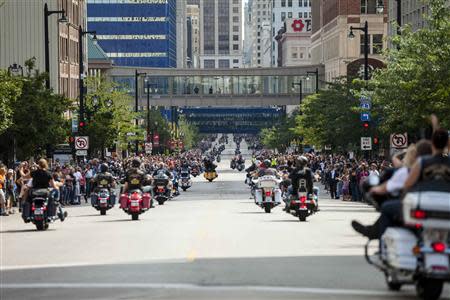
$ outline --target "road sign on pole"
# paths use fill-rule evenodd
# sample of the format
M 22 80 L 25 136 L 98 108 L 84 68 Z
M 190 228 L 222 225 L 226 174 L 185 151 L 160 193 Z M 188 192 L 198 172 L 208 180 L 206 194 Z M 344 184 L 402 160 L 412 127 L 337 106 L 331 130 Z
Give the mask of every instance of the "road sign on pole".
M 87 154 L 87 150 L 77 150 L 76 152 L 76 156 L 87 156 L 88 152 Z
M 75 150 L 88 150 L 89 148 L 89 137 L 87 136 L 78 136 L 76 137 L 74 142 L 75 146 Z
M 369 122 L 371 120 L 370 113 L 368 112 L 362 112 L 360 116 L 360 120 L 363 122 Z
M 145 151 L 147 154 L 151 154 L 152 153 L 152 149 L 153 147 L 152 143 L 145 143 Z
M 361 150 L 365 151 L 369 151 L 372 150 L 372 141 L 371 137 L 361 137 Z

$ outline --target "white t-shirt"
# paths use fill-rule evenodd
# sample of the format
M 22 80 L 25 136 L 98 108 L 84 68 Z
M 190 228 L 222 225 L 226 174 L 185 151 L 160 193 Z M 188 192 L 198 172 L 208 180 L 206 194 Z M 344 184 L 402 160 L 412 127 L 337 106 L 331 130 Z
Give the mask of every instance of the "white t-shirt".
M 402 190 L 408 177 L 409 173 L 409 169 L 407 167 L 403 167 L 399 169 L 398 169 L 387 182 L 386 188 L 389 193 L 396 193 Z
M 78 183 L 82 177 L 82 174 L 78 171 L 73 174 L 73 175 L 75 178 Z

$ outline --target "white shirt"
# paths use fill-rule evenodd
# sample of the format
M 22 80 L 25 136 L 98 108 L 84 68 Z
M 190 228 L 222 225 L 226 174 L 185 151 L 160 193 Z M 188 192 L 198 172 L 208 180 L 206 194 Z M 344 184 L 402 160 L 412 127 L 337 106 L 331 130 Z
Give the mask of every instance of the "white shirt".
M 403 168 L 398 169 L 387 182 L 386 188 L 389 193 L 396 193 L 403 189 L 404 186 L 409 174 L 409 169 L 405 167 L 401 167 Z
M 378 171 L 379 170 L 370 170 L 369 172 L 369 176 L 375 175 L 378 176 L 380 175 Z
M 76 179 L 77 182 L 79 182 L 82 177 L 81 173 L 78 171 L 73 174 L 73 175 Z

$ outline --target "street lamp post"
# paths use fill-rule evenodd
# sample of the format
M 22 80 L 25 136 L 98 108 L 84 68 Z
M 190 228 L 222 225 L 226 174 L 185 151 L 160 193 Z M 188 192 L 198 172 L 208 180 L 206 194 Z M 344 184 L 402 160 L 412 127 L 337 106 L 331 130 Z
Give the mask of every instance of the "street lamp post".
M 135 111 L 137 115 L 138 111 L 138 106 L 139 102 L 138 95 L 138 79 L 140 75 L 142 75 L 146 76 L 148 74 L 146 73 L 139 73 L 138 70 L 135 70 Z M 138 148 L 139 142 L 136 138 L 135 145 L 135 153 L 137 156 L 138 152 Z M 137 116 L 136 116 L 135 125 L 137 130 L 139 124 L 139 120 L 138 120 Z
M 360 30 L 360 31 L 364 32 L 364 80 L 367 82 L 369 78 L 368 69 L 368 58 L 369 50 L 368 31 L 368 22 L 366 21 L 365 20 L 364 27 L 356 27 L 350 26 L 350 30 L 349 37 L 351 39 L 355 37 L 353 30 Z
M 22 66 L 17 64 L 18 63 L 14 63 L 8 67 L 8 74 L 10 75 L 14 74 L 18 74 L 20 70 L 20 74 L 23 78 L 23 68 Z M 11 134 L 12 144 L 12 153 L 13 163 L 17 162 L 16 161 L 16 142 L 15 135 L 13 134 Z M 9 153 L 8 155 L 8 161 L 9 159 Z
M 308 80 L 310 79 L 309 75 L 315 75 L 315 82 L 316 80 L 315 85 L 316 83 L 315 89 L 317 94 L 319 91 L 319 71 L 317 67 L 315 71 L 307 71 L 307 75 L 306 79 Z
M 96 35 L 96 31 L 83 31 L 81 26 L 80 24 L 78 34 L 79 32 L 79 87 L 79 98 L 80 112 L 79 110 L 80 116 L 80 122 L 84 123 L 84 109 L 85 111 L 84 104 L 84 73 L 83 52 L 83 36 L 87 34 L 93 34 L 93 40 L 96 41 L 97 39 Z
M 46 88 L 50 90 L 50 79 L 49 81 L 50 73 L 49 51 L 49 28 L 48 17 L 53 14 L 62 14 L 62 17 L 57 21 L 61 23 L 65 23 L 68 21 L 64 10 L 60 10 L 50 11 L 49 12 L 47 3 L 45 3 L 44 6 L 44 44 L 45 50 L 44 48 L 45 60 L 45 72 L 47 73 L 46 84 Z
M 145 80 L 147 92 L 147 138 L 147 142 L 153 142 L 151 138 L 150 140 L 150 87 L 155 87 L 158 85 L 154 84 L 150 84 L 150 81 L 146 78 Z M 156 92 L 156 87 L 155 90 Z

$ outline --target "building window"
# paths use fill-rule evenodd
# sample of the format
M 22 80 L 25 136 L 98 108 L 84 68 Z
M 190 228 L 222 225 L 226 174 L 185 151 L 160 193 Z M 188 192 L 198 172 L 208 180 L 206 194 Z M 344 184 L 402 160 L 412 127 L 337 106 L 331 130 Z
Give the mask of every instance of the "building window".
M 233 32 L 239 32 L 239 26 L 233 26 Z
M 204 68 L 213 69 L 215 68 L 215 60 L 204 60 Z
M 361 14 L 375 14 L 376 12 L 376 1 L 378 0 L 361 0 Z
M 219 62 L 219 68 L 230 68 L 230 61 L 228 60 L 224 60 L 220 59 Z
M 372 35 L 372 53 L 375 54 L 381 54 L 383 47 L 383 35 L 381 34 L 376 34 Z
M 299 7 L 303 7 L 303 0 L 299 0 Z
M 292 57 L 292 59 L 297 59 L 298 55 L 297 57 L 297 51 L 296 53 L 294 49 L 296 48 L 293 48 Z
M 281 13 L 281 18 L 282 22 L 284 22 L 286 18 L 286 13 L 284 12 Z
M 257 61 L 257 64 L 261 64 L 261 60 L 259 58 Z
M 233 7 L 233 13 L 239 13 L 239 8 L 237 7 Z
M 304 12 L 304 18 L 307 18 L 308 16 L 308 12 Z
M 239 35 L 233 35 L 233 41 L 239 41 Z
M 286 7 L 286 0 L 281 0 L 281 7 Z
M 239 17 L 237 16 L 233 16 L 233 22 L 235 23 L 239 23 Z
M 292 12 L 288 12 L 288 18 L 292 18 Z
M 364 54 L 365 50 L 364 49 L 364 36 L 362 33 L 360 36 L 360 54 Z M 370 40 L 370 35 L 369 37 L 369 42 Z M 369 52 L 370 54 L 370 50 L 369 48 Z
M 292 0 L 288 0 L 288 7 L 292 7 Z
M 239 50 L 239 45 L 238 44 L 234 44 L 233 46 L 233 50 Z
M 304 7 L 307 7 L 308 5 L 308 0 L 304 0 Z
M 239 64 L 239 59 L 233 59 L 233 63 L 235 64 Z

